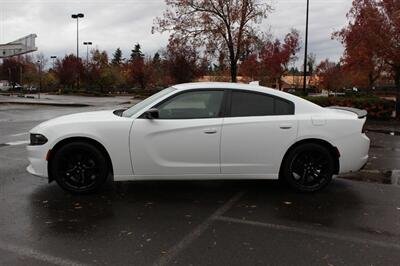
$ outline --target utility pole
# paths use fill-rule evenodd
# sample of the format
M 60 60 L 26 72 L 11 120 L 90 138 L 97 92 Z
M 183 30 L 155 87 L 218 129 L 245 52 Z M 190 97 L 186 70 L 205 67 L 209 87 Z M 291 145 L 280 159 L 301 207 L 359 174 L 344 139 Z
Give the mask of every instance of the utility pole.
M 305 51 L 304 60 L 303 79 L 303 91 L 304 95 L 307 95 L 307 79 L 306 81 L 307 75 L 307 66 L 308 48 L 308 33 L 309 15 L 309 0 L 307 0 L 306 15 L 306 23 L 305 42 Z

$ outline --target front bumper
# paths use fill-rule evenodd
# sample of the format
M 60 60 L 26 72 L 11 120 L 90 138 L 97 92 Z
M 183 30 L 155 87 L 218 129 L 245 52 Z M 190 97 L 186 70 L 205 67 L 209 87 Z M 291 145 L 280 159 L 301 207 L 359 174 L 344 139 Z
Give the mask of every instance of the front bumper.
M 34 146 L 28 145 L 27 147 L 28 159 L 30 163 L 26 169 L 30 174 L 37 176 L 44 177 L 48 177 L 48 169 L 47 167 L 48 163 L 46 159 L 46 157 L 48 150 L 47 145 Z

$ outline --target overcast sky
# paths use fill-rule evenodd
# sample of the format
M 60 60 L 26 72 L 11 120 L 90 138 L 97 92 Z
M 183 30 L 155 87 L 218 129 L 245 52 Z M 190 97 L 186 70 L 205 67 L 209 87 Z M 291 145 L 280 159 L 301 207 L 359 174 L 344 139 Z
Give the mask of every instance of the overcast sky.
M 80 1 L 40 0 L 0 0 L 0 43 L 8 42 L 31 33 L 38 34 L 36 44 L 41 52 L 48 56 L 53 55 L 62 56 L 76 51 L 76 24 L 70 15 L 79 12 L 84 13 L 85 17 L 80 22 L 80 42 L 87 41 L 92 41 L 94 46 L 102 50 L 106 50 L 111 54 L 118 46 L 122 49 L 124 57 L 128 57 L 130 50 L 138 41 L 146 54 L 152 54 L 167 44 L 168 34 L 151 34 L 151 26 L 155 17 L 161 15 L 165 7 L 164 0 L 84 0 Z M 339 42 L 330 39 L 331 33 L 346 24 L 346 14 L 351 5 L 351 0 L 310 0 L 310 24 L 309 51 L 316 54 L 318 61 L 325 58 L 333 60 L 339 60 L 343 50 Z M 293 28 L 298 29 L 304 38 L 306 0 L 272 0 L 274 10 L 259 28 L 269 30 L 277 37 L 282 37 Z M 86 50 L 83 44 L 80 48 L 81 55 L 85 55 Z M 300 58 L 304 57 L 299 53 Z

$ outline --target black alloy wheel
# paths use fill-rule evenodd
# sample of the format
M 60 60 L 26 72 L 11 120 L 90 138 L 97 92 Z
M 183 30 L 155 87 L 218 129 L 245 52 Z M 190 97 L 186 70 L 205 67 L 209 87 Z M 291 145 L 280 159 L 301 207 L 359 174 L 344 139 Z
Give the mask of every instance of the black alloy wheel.
M 99 190 L 106 181 L 109 171 L 107 162 L 104 156 L 96 147 L 89 143 L 83 142 L 72 142 L 61 147 L 54 156 L 51 167 L 51 172 L 58 184 L 64 189 L 72 193 L 81 194 L 93 192 Z
M 283 165 L 282 174 L 286 182 L 293 188 L 299 191 L 306 192 L 312 192 L 320 190 L 331 182 L 334 170 L 334 161 L 329 151 L 323 146 L 318 144 L 310 143 L 297 146 L 288 154 Z

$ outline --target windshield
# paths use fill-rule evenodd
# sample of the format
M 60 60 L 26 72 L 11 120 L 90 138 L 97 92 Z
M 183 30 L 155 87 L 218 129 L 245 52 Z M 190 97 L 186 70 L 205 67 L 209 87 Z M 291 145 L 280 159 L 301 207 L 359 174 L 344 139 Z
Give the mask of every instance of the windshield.
M 151 96 L 136 104 L 130 108 L 124 111 L 122 114 L 123 117 L 130 117 L 132 116 L 145 107 L 155 101 L 156 101 L 166 95 L 175 90 L 174 88 L 170 87 L 169 87 Z

